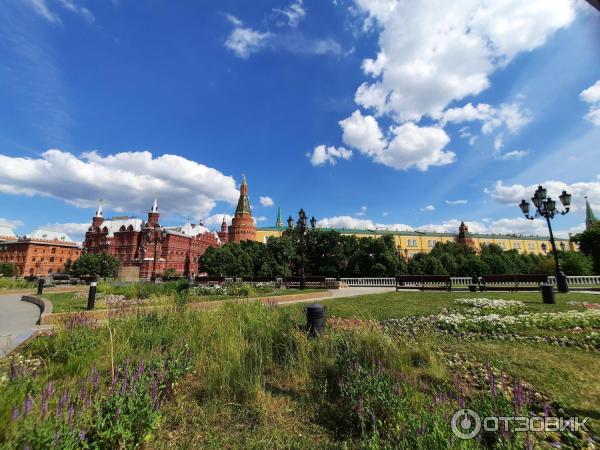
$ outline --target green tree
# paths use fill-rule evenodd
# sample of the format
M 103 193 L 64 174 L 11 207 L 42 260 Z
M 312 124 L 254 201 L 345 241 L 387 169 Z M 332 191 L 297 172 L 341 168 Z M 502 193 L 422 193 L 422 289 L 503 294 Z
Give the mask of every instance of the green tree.
M 594 275 L 594 266 L 592 257 L 579 252 L 561 252 L 559 255 L 561 266 L 566 275 L 573 276 Z
M 74 276 L 79 277 L 97 276 L 103 278 L 110 278 L 115 277 L 120 263 L 118 259 L 106 253 L 101 253 L 99 254 L 83 254 L 72 264 L 70 273 Z
M 591 257 L 592 259 L 595 274 L 600 274 L 600 224 L 595 224 L 588 229 L 572 238 L 572 240 L 579 243 L 579 247 L 582 253 Z
M 16 266 L 12 263 L 3 263 L 5 264 L 0 264 L 0 274 L 3 276 L 7 277 L 11 277 L 15 275 L 16 271 Z

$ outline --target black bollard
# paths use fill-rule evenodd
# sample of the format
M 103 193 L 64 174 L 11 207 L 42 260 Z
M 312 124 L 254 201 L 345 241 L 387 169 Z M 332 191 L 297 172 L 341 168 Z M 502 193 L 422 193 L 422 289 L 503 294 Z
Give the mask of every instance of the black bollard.
M 38 281 L 37 294 L 40 295 L 43 293 L 44 283 L 45 285 L 45 279 L 43 278 L 39 278 Z
M 325 310 L 323 305 L 317 304 L 313 304 L 306 307 L 307 325 L 307 330 L 311 336 L 315 336 L 323 331 L 325 323 Z
M 93 310 L 95 306 L 95 302 L 96 292 L 97 282 L 95 281 L 91 281 L 88 296 L 87 310 Z

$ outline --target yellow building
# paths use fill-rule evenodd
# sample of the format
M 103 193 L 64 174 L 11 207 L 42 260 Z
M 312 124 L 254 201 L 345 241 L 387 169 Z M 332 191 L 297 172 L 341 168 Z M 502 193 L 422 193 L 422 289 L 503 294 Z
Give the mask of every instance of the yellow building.
M 334 230 L 343 235 L 352 235 L 359 238 L 366 237 L 380 237 L 384 235 L 392 235 L 400 252 L 409 259 L 416 253 L 429 253 L 437 242 L 456 242 L 473 247 L 477 252 L 484 244 L 495 244 L 506 250 L 516 250 L 520 253 L 548 254 L 551 250 L 551 245 L 549 237 L 535 236 L 488 234 L 470 234 L 466 225 L 462 222 L 457 234 L 413 231 L 397 231 L 337 228 L 319 228 L 323 230 Z M 258 228 L 256 234 L 256 240 L 260 242 L 266 242 L 267 238 L 271 236 L 280 237 L 286 228 L 283 224 L 279 215 L 276 226 Z M 555 239 L 558 250 L 577 251 L 576 245 L 567 239 Z

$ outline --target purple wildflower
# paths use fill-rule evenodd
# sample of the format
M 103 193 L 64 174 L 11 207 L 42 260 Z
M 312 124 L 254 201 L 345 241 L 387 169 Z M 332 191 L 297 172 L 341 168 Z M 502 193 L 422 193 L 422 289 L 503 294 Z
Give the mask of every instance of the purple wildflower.
M 24 401 L 23 410 L 23 415 L 24 417 L 28 415 L 32 408 L 33 402 L 30 396 L 31 395 L 27 395 Z
M 487 379 L 490 386 L 491 391 L 492 395 L 496 395 L 497 392 L 495 378 L 493 371 L 489 362 L 486 365 Z
M 13 421 L 17 421 L 19 419 L 20 413 L 19 408 L 16 404 L 13 408 L 12 412 L 12 416 L 11 417 Z
M 79 437 L 80 441 L 84 441 L 86 437 L 86 432 L 84 430 L 80 430 L 79 433 Z

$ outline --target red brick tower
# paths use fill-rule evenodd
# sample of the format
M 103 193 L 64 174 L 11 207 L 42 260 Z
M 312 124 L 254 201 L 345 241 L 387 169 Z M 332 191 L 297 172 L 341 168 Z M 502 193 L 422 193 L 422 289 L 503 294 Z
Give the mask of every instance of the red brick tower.
M 99 202 L 98 210 L 97 210 L 95 215 L 92 220 L 92 227 L 95 228 L 99 228 L 102 224 L 104 221 L 103 214 L 103 210 L 102 205 L 103 201 L 102 198 Z
M 248 195 L 248 189 L 246 180 L 244 175 L 240 189 L 240 195 L 235 214 L 232 220 L 232 224 L 229 228 L 228 233 L 228 242 L 239 242 L 249 240 L 256 240 L 256 227 L 252 217 Z
M 151 210 L 148 214 L 148 223 L 150 227 L 153 227 L 158 224 L 158 220 L 159 216 L 157 202 L 157 193 L 155 193 L 154 198 L 154 202 Z
M 457 242 L 458 244 L 473 248 L 475 247 L 475 243 L 474 241 L 470 236 L 469 230 L 467 225 L 462 221 L 459 227 L 459 232 Z
M 225 216 L 223 216 L 220 232 L 217 233 L 220 240 L 224 243 L 228 242 L 228 228 Z

